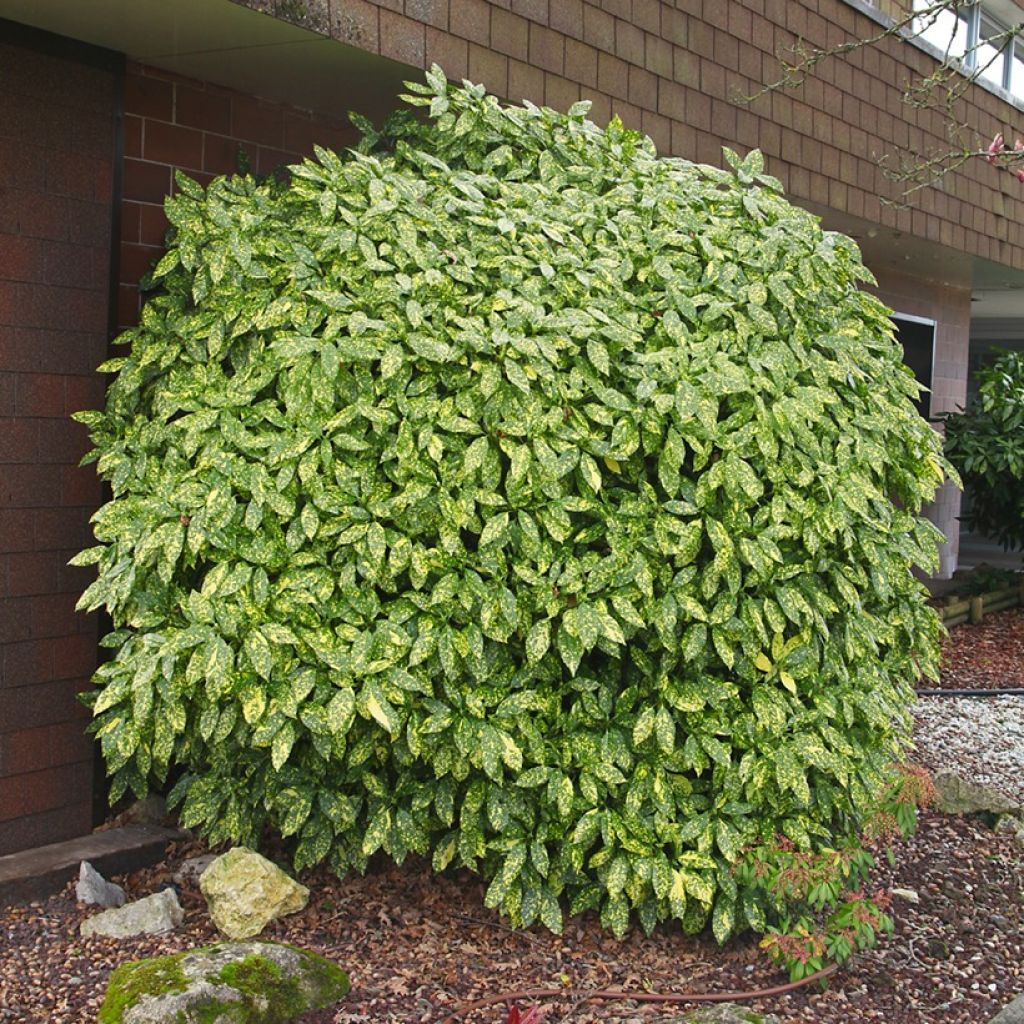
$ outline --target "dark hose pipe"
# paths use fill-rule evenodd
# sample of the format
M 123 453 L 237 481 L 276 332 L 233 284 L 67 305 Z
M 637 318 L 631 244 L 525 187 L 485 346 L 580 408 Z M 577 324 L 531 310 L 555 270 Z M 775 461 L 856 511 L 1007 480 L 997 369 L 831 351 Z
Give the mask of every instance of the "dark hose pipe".
M 458 1018 L 473 1011 L 502 1003 L 511 1004 L 527 1000 L 550 998 L 572 998 L 578 1000 L 628 1001 L 669 1004 L 752 1001 L 771 997 L 785 993 L 830 976 L 838 969 L 838 965 L 832 964 L 802 979 L 769 988 L 749 991 L 702 993 L 655 993 L 614 990 L 533 989 L 503 993 L 460 1006 L 444 1017 L 437 1020 L 434 1024 L 450 1024 Z
M 918 696 L 978 697 L 1001 696 L 1015 696 L 1024 697 L 1024 688 L 1001 688 L 997 689 L 975 688 L 954 689 L 934 688 L 920 688 L 915 691 Z

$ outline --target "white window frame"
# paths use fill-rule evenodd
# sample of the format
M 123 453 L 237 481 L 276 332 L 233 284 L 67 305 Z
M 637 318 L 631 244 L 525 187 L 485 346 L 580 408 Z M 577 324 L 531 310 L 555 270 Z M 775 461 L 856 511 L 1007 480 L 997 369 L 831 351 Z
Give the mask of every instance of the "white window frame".
M 952 64 L 962 64 L 964 71 L 970 74 L 978 72 L 978 48 L 981 42 L 981 23 L 983 18 L 999 31 L 1009 31 L 1009 26 L 1004 19 L 982 0 L 974 0 L 950 11 L 965 21 L 967 28 L 967 37 L 964 57 L 948 57 Z M 986 88 L 1005 93 L 1019 101 L 1024 100 L 1024 68 L 1018 75 L 1020 81 L 1014 81 L 1014 51 L 1024 54 L 1024 34 L 1005 41 L 1002 49 L 1003 71 L 1000 81 L 994 81 L 979 74 L 974 81 Z M 947 59 L 942 47 L 918 35 L 916 41 L 936 54 L 939 59 Z M 914 9 L 931 7 L 931 0 L 914 0 Z M 916 21 L 913 29 L 919 32 L 922 26 Z
M 1019 110 L 1024 112 L 1024 67 L 1014 76 L 1014 55 L 1015 51 L 1024 61 L 1024 33 L 1008 43 L 1006 69 L 1004 75 L 1004 84 L 998 85 L 978 75 L 974 83 L 1005 100 Z M 986 17 L 997 25 L 1007 28 L 1008 18 L 1014 23 L 1024 22 L 1024 12 L 1010 0 L 994 0 L 990 3 L 977 1 L 964 4 L 964 12 L 970 16 L 973 41 L 977 44 L 979 20 L 983 8 Z M 877 0 L 842 0 L 845 4 L 869 18 L 884 29 L 892 28 L 893 18 L 879 9 Z M 906 42 L 932 55 L 937 60 L 945 60 L 946 56 L 941 47 L 919 36 L 905 33 Z M 972 44 L 970 39 L 968 45 L 969 58 L 973 53 Z M 964 70 L 969 73 L 973 70 L 965 63 Z M 1019 10 L 1020 17 L 1015 16 Z

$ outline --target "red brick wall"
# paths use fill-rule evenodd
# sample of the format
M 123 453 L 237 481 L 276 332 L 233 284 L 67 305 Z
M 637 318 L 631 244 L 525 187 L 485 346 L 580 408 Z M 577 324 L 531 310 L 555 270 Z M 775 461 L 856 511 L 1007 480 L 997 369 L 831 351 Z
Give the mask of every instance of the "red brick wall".
M 66 567 L 67 558 L 89 542 L 88 519 L 102 497 L 93 468 L 76 466 L 88 443 L 84 430 L 67 418 L 71 412 L 101 403 L 104 383 L 93 369 L 104 358 L 107 342 L 116 70 L 35 48 L 39 36 L 5 37 L 0 47 L 0 425 L 0 854 L 85 833 L 92 825 L 92 744 L 83 731 L 89 715 L 75 698 L 87 685 L 96 661 L 96 617 L 75 614 L 74 605 L 86 582 L 85 571 Z
M 124 186 L 122 208 L 118 321 L 121 328 L 135 324 L 139 308 L 138 281 L 160 255 L 167 224 L 161 204 L 174 187 L 174 169 L 180 169 L 204 184 L 216 175 L 238 171 L 240 146 L 255 173 L 267 175 L 283 164 L 294 163 L 312 152 L 314 144 L 336 148 L 351 144 L 357 138 L 350 124 L 209 84 L 188 79 L 138 64 L 128 66 L 125 88 Z

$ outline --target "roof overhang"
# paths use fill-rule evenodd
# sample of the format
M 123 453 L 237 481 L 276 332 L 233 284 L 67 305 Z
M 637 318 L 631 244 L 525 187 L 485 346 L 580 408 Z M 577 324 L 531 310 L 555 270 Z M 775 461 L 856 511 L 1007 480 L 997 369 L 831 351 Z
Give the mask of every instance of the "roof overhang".
M 876 274 L 888 273 L 909 275 L 953 287 L 970 289 L 972 333 L 980 321 L 996 317 L 1003 322 L 1014 319 L 1020 326 L 1020 333 L 1024 336 L 1024 271 L 962 252 L 916 236 L 802 201 L 801 205 L 820 216 L 825 229 L 840 231 L 854 238 L 860 248 L 864 262 Z
M 0 0 L 0 17 L 125 54 L 129 58 L 176 73 L 333 116 L 345 116 L 351 109 L 378 120 L 396 107 L 404 80 L 421 77 L 423 72 L 345 44 L 329 36 L 226 0 L 22 0 Z

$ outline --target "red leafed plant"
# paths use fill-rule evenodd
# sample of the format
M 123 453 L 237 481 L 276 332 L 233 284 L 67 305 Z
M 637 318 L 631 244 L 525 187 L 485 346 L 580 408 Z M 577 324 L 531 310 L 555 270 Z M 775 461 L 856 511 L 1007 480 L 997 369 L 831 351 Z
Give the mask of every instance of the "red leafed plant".
M 537 1007 L 533 1007 L 522 1013 L 518 1007 L 510 1006 L 508 1012 L 507 1024 L 541 1024 L 544 1014 Z

